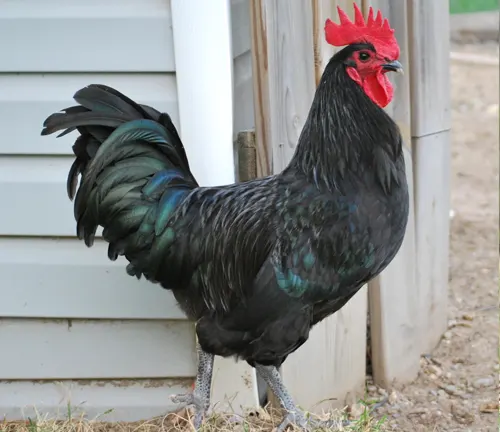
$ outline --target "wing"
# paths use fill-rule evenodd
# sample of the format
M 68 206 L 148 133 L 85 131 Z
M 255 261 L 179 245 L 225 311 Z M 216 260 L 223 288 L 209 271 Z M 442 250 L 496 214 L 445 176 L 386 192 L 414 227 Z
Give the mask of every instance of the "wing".
M 160 280 L 164 287 L 172 289 L 176 297 L 184 299 L 185 307 L 196 307 L 195 303 L 200 302 L 198 309 L 207 308 L 214 313 L 223 314 L 244 298 L 273 247 L 275 240 L 272 227 L 274 215 L 273 208 L 277 195 L 271 177 L 219 188 L 198 188 L 180 206 L 173 219 L 170 226 L 175 235 L 174 243 L 169 247 L 169 253 L 165 258 Z M 193 315 L 200 315 L 194 311 Z
M 371 271 L 371 262 L 374 252 L 370 242 L 369 229 L 360 223 L 360 213 L 357 204 L 346 198 L 337 198 L 319 193 L 316 187 L 302 183 L 288 184 L 286 188 L 281 188 L 280 196 L 275 205 L 273 244 L 267 255 L 257 271 L 250 287 L 246 287 L 243 299 L 225 320 L 227 327 L 242 329 L 250 329 L 279 318 L 289 308 L 298 308 L 345 296 L 344 287 L 356 287 Z
M 376 269 L 377 244 L 381 243 L 378 237 L 388 237 L 387 226 L 381 218 L 376 221 L 369 220 L 371 214 L 381 215 L 381 203 L 375 199 L 365 199 L 361 201 L 355 197 L 319 193 L 311 186 L 293 195 L 300 198 L 284 204 L 280 212 L 283 216 L 283 223 L 277 236 L 278 241 L 272 255 L 272 262 L 278 287 L 292 297 L 300 299 L 310 304 L 344 298 L 372 277 Z

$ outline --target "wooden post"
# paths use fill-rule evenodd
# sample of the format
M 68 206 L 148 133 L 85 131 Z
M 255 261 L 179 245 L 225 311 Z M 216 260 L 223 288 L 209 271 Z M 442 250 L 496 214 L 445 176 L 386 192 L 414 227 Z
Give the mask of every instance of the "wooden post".
M 254 0 L 252 4 L 252 39 L 253 43 L 255 104 L 258 170 L 260 175 L 282 170 L 292 156 L 313 99 L 317 81 L 334 50 L 324 42 L 323 26 L 327 17 L 336 18 L 336 2 L 325 0 L 300 1 L 278 0 Z M 365 376 L 367 291 L 363 288 L 343 309 L 314 328 L 307 343 L 287 359 L 281 370 L 284 381 L 299 405 L 308 410 L 317 411 L 331 407 L 342 407 L 363 392 Z M 346 1 L 341 6 L 352 12 L 352 2 Z
M 418 293 L 416 285 L 415 262 L 415 231 L 413 177 L 413 166 L 411 153 L 410 112 L 410 86 L 409 75 L 410 69 L 408 49 L 407 0 L 392 1 L 388 0 L 367 0 L 364 4 L 366 17 L 369 6 L 380 10 L 394 28 L 401 52 L 400 60 L 405 70 L 405 76 L 391 74 L 390 79 L 395 84 L 394 101 L 387 107 L 387 111 L 400 127 L 406 148 L 404 150 L 410 198 L 410 208 L 408 224 L 402 247 L 390 265 L 379 276 L 369 283 L 369 300 L 372 368 L 374 383 L 388 388 L 393 381 L 408 382 L 415 378 L 419 370 L 420 348 L 419 340 L 421 328 L 418 304 Z
M 257 178 L 257 153 L 255 135 L 255 131 L 243 131 L 239 132 L 237 137 L 238 155 L 238 181 L 242 182 Z
M 450 172 L 450 91 L 449 68 L 449 7 L 447 1 L 423 0 L 408 0 L 409 8 L 409 28 L 411 79 L 412 121 L 412 134 L 414 166 L 416 223 L 417 278 L 422 326 L 421 352 L 428 352 L 434 348 L 447 327 L 449 244 Z

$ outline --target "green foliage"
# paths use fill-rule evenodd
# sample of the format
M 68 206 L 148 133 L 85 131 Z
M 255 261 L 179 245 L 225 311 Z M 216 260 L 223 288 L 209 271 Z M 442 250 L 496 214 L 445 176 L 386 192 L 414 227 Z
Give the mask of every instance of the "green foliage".
M 463 13 L 469 13 L 485 11 L 492 11 L 499 10 L 499 0 L 450 0 L 450 11 L 452 14 Z

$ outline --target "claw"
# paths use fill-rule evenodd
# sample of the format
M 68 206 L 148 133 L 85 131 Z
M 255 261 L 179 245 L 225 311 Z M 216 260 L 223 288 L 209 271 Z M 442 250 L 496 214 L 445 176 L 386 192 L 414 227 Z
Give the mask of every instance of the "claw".
M 181 394 L 171 395 L 170 398 L 173 403 L 178 404 L 182 404 L 184 408 L 184 406 L 193 405 L 195 404 L 194 397 L 193 393 L 189 393 L 185 394 Z
M 308 430 L 309 423 L 305 417 L 302 412 L 289 412 L 285 417 L 278 427 L 277 426 L 276 432 L 284 432 L 288 426 L 296 427 L 300 428 L 304 430 Z

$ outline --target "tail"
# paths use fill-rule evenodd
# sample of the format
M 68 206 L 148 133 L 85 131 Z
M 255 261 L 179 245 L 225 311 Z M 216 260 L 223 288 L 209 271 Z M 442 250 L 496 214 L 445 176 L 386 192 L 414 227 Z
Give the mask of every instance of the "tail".
M 154 261 L 159 261 L 158 256 L 154 257 L 152 249 L 158 251 L 172 241 L 172 233 L 167 227 L 172 214 L 183 199 L 197 184 L 190 170 L 185 151 L 177 131 L 168 114 L 159 112 L 153 108 L 138 104 L 119 92 L 107 86 L 92 84 L 76 92 L 73 99 L 80 104 L 51 115 L 45 120 L 41 134 L 46 135 L 65 129 L 58 137 L 77 130 L 80 134 L 72 147 L 76 158 L 69 172 L 67 180 L 67 192 L 70 199 L 74 199 L 74 215 L 77 222 L 77 235 L 89 248 L 93 244 L 97 227 L 102 225 L 104 239 L 109 242 L 108 257 L 115 261 L 119 255 L 125 255 L 130 263 L 127 272 L 138 277 L 149 272 L 154 280 Z M 77 180 L 81 174 L 80 187 Z

